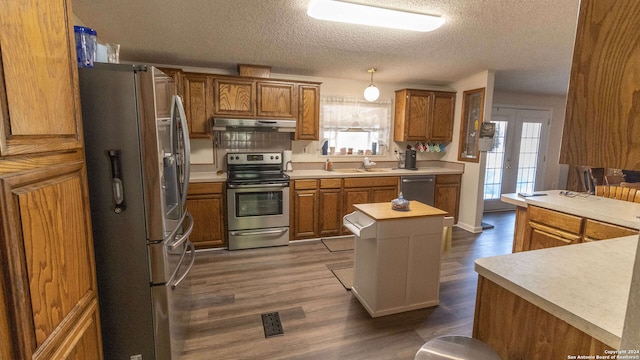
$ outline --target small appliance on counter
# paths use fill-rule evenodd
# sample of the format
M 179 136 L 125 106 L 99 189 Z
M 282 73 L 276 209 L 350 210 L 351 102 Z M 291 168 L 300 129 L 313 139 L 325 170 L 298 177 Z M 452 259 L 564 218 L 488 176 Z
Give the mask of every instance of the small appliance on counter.
M 406 150 L 405 161 L 405 169 L 410 170 L 417 170 L 416 163 L 416 151 L 414 150 Z

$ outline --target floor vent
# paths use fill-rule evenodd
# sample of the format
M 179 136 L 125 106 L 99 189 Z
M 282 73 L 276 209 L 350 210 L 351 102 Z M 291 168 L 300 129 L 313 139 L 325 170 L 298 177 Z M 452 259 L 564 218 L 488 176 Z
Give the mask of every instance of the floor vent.
M 265 338 L 281 335 L 284 333 L 278 312 L 274 312 L 270 313 L 261 314 L 262 318 L 263 326 L 264 330 Z

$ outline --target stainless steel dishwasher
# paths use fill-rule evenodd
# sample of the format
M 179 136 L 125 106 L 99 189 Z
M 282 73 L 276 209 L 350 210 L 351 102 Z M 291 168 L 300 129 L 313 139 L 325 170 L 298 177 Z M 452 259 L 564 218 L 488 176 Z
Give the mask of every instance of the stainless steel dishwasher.
M 414 175 L 410 176 L 401 176 L 401 189 L 404 199 L 419 201 L 430 206 L 434 206 L 435 180 L 435 175 Z

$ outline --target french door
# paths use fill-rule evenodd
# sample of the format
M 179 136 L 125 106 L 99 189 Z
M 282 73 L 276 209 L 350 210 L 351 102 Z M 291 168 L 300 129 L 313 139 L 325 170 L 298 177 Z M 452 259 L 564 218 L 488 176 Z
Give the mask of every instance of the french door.
M 508 193 L 531 192 L 541 187 L 544 177 L 544 164 L 546 160 L 545 152 L 550 120 L 550 110 L 534 110 L 503 107 L 493 107 L 491 122 L 496 123 L 495 144 L 494 149 L 487 153 L 484 190 L 484 211 L 497 211 L 509 209 L 513 207 L 500 201 L 500 195 Z

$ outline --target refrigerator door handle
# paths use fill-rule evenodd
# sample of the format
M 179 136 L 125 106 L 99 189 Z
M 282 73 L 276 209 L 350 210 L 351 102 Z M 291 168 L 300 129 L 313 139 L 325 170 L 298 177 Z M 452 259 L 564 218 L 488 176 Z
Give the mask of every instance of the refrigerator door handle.
M 189 239 L 189 237 L 193 230 L 194 224 L 193 216 L 187 211 L 184 213 L 189 220 L 189 225 L 184 233 L 176 236 L 174 231 L 173 236 L 174 234 L 175 239 L 173 239 L 173 242 L 169 243 L 167 246 L 170 251 L 172 251 L 182 245 L 185 241 Z M 177 226 L 176 230 L 181 228 L 183 226 Z M 185 224 L 183 220 L 181 225 Z
M 174 95 L 173 99 L 174 107 L 178 109 L 180 121 L 180 127 L 183 139 L 183 162 L 184 172 L 182 182 L 183 180 L 182 199 L 182 208 L 184 209 L 186 206 L 186 200 L 190 176 L 190 142 L 188 126 L 186 119 L 186 115 L 182 103 L 181 97 L 178 95 Z
M 117 215 L 123 212 L 122 211 L 126 210 L 126 205 L 124 195 L 124 186 L 122 178 L 121 163 L 121 151 L 118 149 L 112 149 L 106 151 L 110 161 L 111 169 L 112 194 L 114 203 L 115 204 L 114 211 Z
M 177 225 L 174 229 L 169 235 L 164 238 L 164 243 L 167 243 L 174 239 L 179 231 L 187 216 L 188 212 L 186 211 L 185 211 L 179 221 Z
M 174 290 L 186 277 L 190 272 L 195 262 L 195 248 L 192 242 L 188 242 L 188 246 L 189 250 L 191 253 L 191 258 L 190 263 L 188 267 L 182 275 L 171 284 L 171 289 Z M 182 257 L 180 263 L 181 264 L 185 254 L 186 254 L 186 247 Z M 176 273 L 178 272 L 177 271 L 180 267 L 180 265 L 176 268 Z M 178 274 L 173 274 L 176 275 Z

